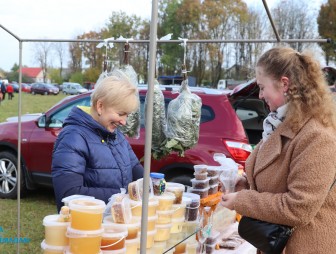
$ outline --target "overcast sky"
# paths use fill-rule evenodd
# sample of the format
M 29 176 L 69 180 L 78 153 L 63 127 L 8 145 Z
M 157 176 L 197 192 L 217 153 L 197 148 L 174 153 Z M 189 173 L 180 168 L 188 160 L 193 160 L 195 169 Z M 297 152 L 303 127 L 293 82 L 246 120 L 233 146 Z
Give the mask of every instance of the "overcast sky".
M 144 18 L 150 19 L 152 8 L 152 0 L 46 0 L 1 0 L 0 9 L 0 24 L 7 29 L 22 39 L 33 39 L 37 38 L 50 39 L 72 39 L 85 32 L 100 30 L 107 22 L 112 12 L 121 10 L 129 14 L 135 14 Z M 0 68 L 6 71 L 10 70 L 14 63 L 19 63 L 19 42 L 0 27 Z M 29 43 L 23 42 L 23 64 L 33 68 L 39 66 L 34 60 L 32 47 L 34 43 Z M 244 0 L 253 6 L 262 6 L 262 0 Z M 267 0 L 271 8 L 276 1 L 287 1 L 285 0 Z M 326 0 L 310 0 L 318 6 L 320 2 Z

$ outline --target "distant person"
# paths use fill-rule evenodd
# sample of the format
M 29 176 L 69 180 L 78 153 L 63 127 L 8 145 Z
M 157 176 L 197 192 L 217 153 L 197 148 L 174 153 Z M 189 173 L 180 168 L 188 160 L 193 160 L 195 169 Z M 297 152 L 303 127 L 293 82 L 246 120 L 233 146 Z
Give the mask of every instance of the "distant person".
M 13 86 L 9 83 L 7 86 L 8 100 L 13 100 L 11 99 L 15 96 L 13 95 L 14 91 Z
M 139 106 L 137 89 L 122 72 L 117 72 L 113 75 L 105 78 L 100 81 L 91 95 L 92 107 L 87 107 L 81 106 L 73 107 L 70 113 L 63 124 L 63 128 L 56 140 L 54 147 L 52 161 L 52 178 L 58 210 L 60 210 L 62 204 L 61 200 L 65 197 L 76 194 L 92 196 L 107 203 L 109 198 L 114 194 L 120 192 L 120 188 L 128 189 L 129 183 L 143 177 L 143 168 L 123 133 L 117 127 L 125 125 L 128 114 L 137 110 Z
M 4 80 L 1 85 L 1 90 L 0 88 L 2 95 L 2 100 L 5 100 L 6 92 L 6 86 Z

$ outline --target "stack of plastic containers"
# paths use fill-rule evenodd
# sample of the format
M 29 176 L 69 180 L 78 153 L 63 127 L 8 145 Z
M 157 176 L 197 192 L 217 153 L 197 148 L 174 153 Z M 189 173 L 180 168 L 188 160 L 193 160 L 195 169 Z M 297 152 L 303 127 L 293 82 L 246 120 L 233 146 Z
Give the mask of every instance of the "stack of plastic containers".
M 170 232 L 172 225 L 172 216 L 174 211 L 172 208 L 175 199 L 175 195 L 173 193 L 169 192 L 165 192 L 161 195 L 157 197 L 159 201 L 159 205 L 158 205 L 156 213 L 158 217 L 156 225 L 156 230 L 157 232 L 154 237 L 154 240 L 158 242 L 167 241 L 170 237 Z
M 208 177 L 207 166 L 208 165 L 194 165 L 195 174 L 194 172 L 194 174 L 195 178 L 191 179 L 192 184 L 192 188 L 189 189 L 189 192 L 196 194 L 197 194 L 201 197 L 199 198 L 204 198 L 208 197 L 209 186 L 209 182 L 210 178 Z
M 43 224 L 45 228 L 45 238 L 41 245 L 44 254 L 63 254 L 66 249 L 67 248 L 69 243 L 69 239 L 66 237 L 66 233 L 67 229 L 70 224 L 70 222 L 68 222 L 60 221 L 60 217 L 59 213 L 54 215 L 49 215 L 43 218 Z
M 101 253 L 100 249 L 102 237 L 104 230 L 102 227 L 102 223 L 103 213 L 106 205 L 103 201 L 96 199 L 84 199 L 78 199 L 70 200 L 69 206 L 71 213 L 71 220 L 70 227 L 67 228 L 66 236 L 69 238 L 69 250 L 65 253 L 78 254 L 88 254 Z
M 207 166 L 207 171 L 209 179 L 209 189 L 208 194 L 210 195 L 214 194 L 218 192 L 219 178 L 219 174 L 220 174 L 222 170 L 220 166 Z
M 131 207 L 131 211 L 133 220 L 133 222 L 141 222 L 142 210 L 142 204 L 143 182 L 143 178 L 133 182 L 129 184 L 128 188 Z M 155 225 L 156 225 L 157 217 L 156 212 L 159 202 L 156 197 L 153 193 L 153 184 L 150 179 L 149 193 L 148 212 L 147 234 L 147 238 L 146 249 L 151 248 L 154 242 L 154 236 L 156 232 Z M 127 249 L 127 253 L 132 253 L 130 250 L 130 245 L 132 250 L 136 241 L 136 240 L 126 242 Z M 140 248 L 140 239 L 137 243 L 137 248 Z M 141 232 L 139 229 L 139 233 L 138 240 L 141 236 Z M 127 239 L 130 240 L 132 239 Z
M 173 202 L 172 209 L 173 210 L 171 223 L 172 223 L 171 229 L 170 232 L 173 233 L 178 233 L 182 231 L 182 227 L 184 223 L 185 219 L 185 211 L 186 203 L 188 202 L 188 198 L 183 200 L 183 195 L 185 188 L 186 187 L 182 184 L 172 182 L 168 182 L 166 188 L 166 192 L 169 192 L 174 194 L 175 198 Z

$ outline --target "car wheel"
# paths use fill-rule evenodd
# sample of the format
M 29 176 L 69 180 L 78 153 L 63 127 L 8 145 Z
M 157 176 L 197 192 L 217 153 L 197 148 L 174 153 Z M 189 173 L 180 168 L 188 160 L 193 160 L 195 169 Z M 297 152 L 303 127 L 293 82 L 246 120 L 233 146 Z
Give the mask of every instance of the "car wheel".
M 33 94 L 31 95 L 35 95 L 35 92 L 34 91 L 30 92 Z
M 48 92 L 44 92 L 44 95 L 48 95 Z
M 14 199 L 17 198 L 17 181 L 18 175 L 17 162 L 17 158 L 13 153 L 7 152 L 0 152 L 0 198 Z M 24 180 L 24 177 L 22 173 L 21 176 L 21 189 L 22 195 L 25 191 Z

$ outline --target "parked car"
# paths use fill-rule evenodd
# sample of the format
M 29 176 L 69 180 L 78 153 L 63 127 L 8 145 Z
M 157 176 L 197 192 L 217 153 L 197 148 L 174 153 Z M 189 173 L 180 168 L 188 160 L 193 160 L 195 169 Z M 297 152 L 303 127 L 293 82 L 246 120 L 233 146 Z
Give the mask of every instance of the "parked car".
M 73 95 L 76 94 L 80 94 L 84 93 L 88 91 L 88 89 L 84 88 L 79 84 L 77 83 L 76 83 L 67 82 L 63 83 L 63 93 L 65 94 L 69 94 Z
M 50 84 L 44 83 L 33 83 L 31 87 L 31 94 L 36 95 L 34 94 L 51 95 L 49 94 L 57 95 L 59 93 L 59 89 L 56 87 Z
M 21 90 L 24 92 L 29 93 L 31 93 L 31 86 L 32 85 L 23 83 L 21 84 L 22 88 Z
M 15 93 L 18 93 L 19 91 L 19 84 L 17 83 L 11 83 L 11 84 L 13 87 Z
M 202 98 L 201 119 L 199 141 L 195 147 L 186 151 L 184 157 L 179 157 L 175 152 L 160 160 L 151 160 L 151 171 L 164 173 L 167 181 L 172 181 L 190 185 L 190 180 L 194 174 L 193 165 L 198 164 L 216 165 L 213 159 L 214 153 L 223 153 L 228 157 L 234 159 L 237 163 L 244 164 L 251 151 L 251 147 L 242 123 L 231 104 L 235 105 L 238 113 L 244 117 L 245 124 L 252 123 L 254 133 L 260 119 L 259 110 L 247 109 L 247 105 L 254 106 L 251 91 L 256 92 L 255 88 L 248 90 L 256 82 L 251 82 L 237 91 L 247 95 L 241 96 L 233 92 L 228 94 L 217 89 L 201 88 L 195 87 L 190 89 Z M 63 123 L 73 106 L 90 106 L 90 100 L 91 90 L 89 92 L 75 96 L 68 96 L 52 107 L 44 114 L 30 114 L 22 116 L 21 156 L 22 166 L 21 190 L 23 195 L 26 190 L 34 188 L 39 185 L 52 186 L 51 175 L 51 165 L 53 145 L 62 127 Z M 17 118 L 11 117 L 5 122 L 0 124 L 0 163 L 1 167 L 0 174 L 0 198 L 15 198 L 17 190 Z M 141 127 L 139 139 L 128 139 L 138 158 L 143 158 L 144 154 L 145 133 L 144 122 L 144 104 L 147 86 L 139 86 L 141 106 Z M 177 86 L 162 86 L 166 105 L 173 99 L 178 96 Z M 261 128 L 256 135 L 261 137 Z

